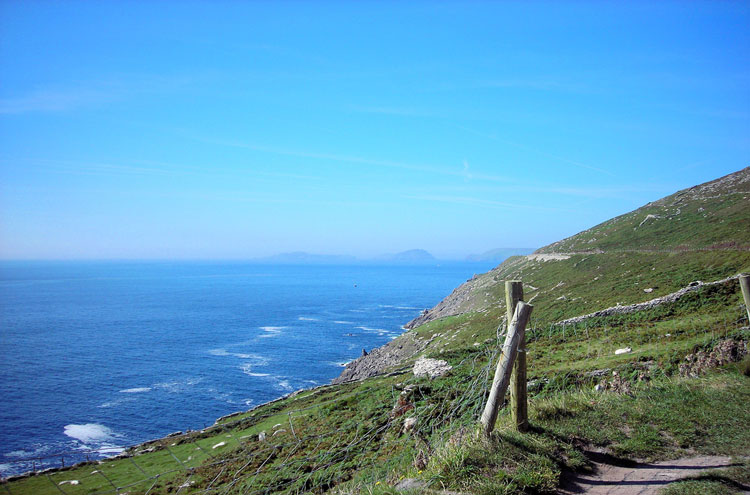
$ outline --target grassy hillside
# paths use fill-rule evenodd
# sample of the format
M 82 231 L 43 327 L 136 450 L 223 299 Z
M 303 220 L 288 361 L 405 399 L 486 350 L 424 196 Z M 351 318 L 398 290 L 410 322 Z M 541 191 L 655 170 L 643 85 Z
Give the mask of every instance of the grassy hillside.
M 701 185 L 686 189 L 644 206 L 634 211 L 610 220 L 576 235 L 540 249 L 538 253 L 639 250 L 750 249 L 748 234 L 750 224 L 746 210 L 750 204 L 750 166 L 740 171 Z
M 647 301 L 676 291 L 697 280 L 713 282 L 750 270 L 750 211 L 747 200 L 750 168 L 730 176 L 674 195 L 538 251 L 536 255 L 511 258 L 498 267 L 467 282 L 389 347 L 417 349 L 378 377 L 305 391 L 227 419 L 208 429 L 168 438 L 132 449 L 125 457 L 10 481 L 0 488 L 9 493 L 203 493 L 397 493 L 411 493 L 447 489 L 462 493 L 546 493 L 555 489 L 564 470 L 587 470 L 586 450 L 600 449 L 622 458 L 672 458 L 691 453 L 736 455 L 739 466 L 708 481 L 697 481 L 699 489 L 717 483 L 728 490 L 750 481 L 746 452 L 750 451 L 749 379 L 735 362 L 745 352 L 750 331 L 737 280 L 698 287 L 681 298 L 641 311 L 588 318 L 574 325 L 557 325 L 558 321 L 615 306 Z M 492 439 L 478 438 L 475 425 L 491 381 L 504 322 L 504 280 L 523 280 L 526 300 L 534 305 L 527 344 L 531 432 L 522 435 L 512 430 L 507 408 L 502 411 Z M 445 360 L 454 367 L 450 376 L 433 379 L 414 377 L 408 366 L 421 355 Z M 631 353 L 614 354 L 621 347 L 632 347 Z

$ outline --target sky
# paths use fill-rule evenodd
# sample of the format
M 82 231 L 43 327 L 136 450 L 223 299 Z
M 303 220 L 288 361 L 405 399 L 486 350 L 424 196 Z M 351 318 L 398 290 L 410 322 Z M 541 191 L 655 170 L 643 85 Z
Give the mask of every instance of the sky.
M 541 247 L 679 190 L 750 166 L 750 4 L 727 2 L 204 2 L 150 1 L 47 2 L 8 0 L 0 2 L 0 259 L 246 259 L 292 251 L 369 256 L 420 248 L 447 260 L 502 247 Z

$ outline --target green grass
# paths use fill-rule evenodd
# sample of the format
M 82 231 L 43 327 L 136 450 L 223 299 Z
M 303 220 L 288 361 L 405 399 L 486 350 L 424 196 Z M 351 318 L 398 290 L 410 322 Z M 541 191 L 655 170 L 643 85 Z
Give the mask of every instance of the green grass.
M 542 262 L 516 256 L 476 280 L 481 283 L 460 306 L 469 312 L 430 322 L 408 332 L 423 342 L 430 341 L 422 354 L 447 360 L 455 368 L 449 376 L 432 381 L 414 378 L 408 373 L 310 390 L 226 419 L 206 430 L 164 439 L 136 450 L 132 459 L 115 459 L 13 481 L 0 487 L 9 494 L 93 494 L 121 488 L 131 494 L 198 493 L 217 488 L 228 493 L 348 493 L 393 494 L 400 479 L 416 478 L 436 489 L 446 488 L 467 493 L 542 493 L 554 490 L 563 471 L 587 469 L 584 448 L 598 447 L 625 458 L 664 459 L 691 453 L 742 455 L 750 450 L 748 404 L 750 400 L 750 360 L 692 379 L 679 378 L 679 365 L 689 353 L 709 349 L 724 338 L 748 342 L 748 322 L 736 281 L 702 288 L 672 303 L 641 312 L 588 319 L 576 325 L 559 326 L 556 322 L 616 305 L 638 303 L 676 291 L 695 280 L 712 281 L 750 270 L 750 252 L 739 250 L 684 250 L 714 245 L 721 240 L 748 244 L 747 214 L 738 194 L 711 204 L 677 195 L 667 201 L 613 220 L 546 250 L 558 251 L 607 248 L 610 252 L 572 255 L 568 260 Z M 531 432 L 522 435 L 513 430 L 507 408 L 500 411 L 497 430 L 489 440 L 476 434 L 476 423 L 492 378 L 505 311 L 503 280 L 523 280 L 526 299 L 534 305 L 527 338 L 528 376 L 535 384 L 529 397 Z M 747 464 L 674 485 L 666 493 L 728 493 L 749 482 Z M 616 373 L 627 385 L 628 393 L 594 392 L 594 385 L 603 378 L 589 375 L 593 370 L 603 370 L 607 381 Z M 680 200 L 681 218 L 638 226 L 648 212 L 672 208 Z M 409 385 L 415 386 L 403 415 L 391 414 L 402 390 Z M 402 431 L 407 416 L 418 420 L 411 433 Z M 632 353 L 614 355 L 616 348 L 632 346 Z M 79 485 L 59 483 L 78 479 Z M 407 366 L 416 356 L 395 368 Z
M 712 495 L 736 494 L 747 491 L 750 484 L 750 462 L 745 457 L 744 459 L 734 458 L 732 467 L 726 469 L 714 470 L 702 473 L 700 475 L 691 477 L 683 481 L 676 482 L 669 485 L 660 491 L 660 495 L 701 495 L 705 494 Z

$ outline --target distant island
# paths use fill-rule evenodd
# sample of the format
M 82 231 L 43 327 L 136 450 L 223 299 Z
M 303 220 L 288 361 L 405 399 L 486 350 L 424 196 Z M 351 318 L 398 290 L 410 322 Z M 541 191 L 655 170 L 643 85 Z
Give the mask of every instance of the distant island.
M 316 254 L 300 251 L 282 253 L 260 258 L 252 259 L 256 262 L 274 264 L 348 264 L 371 263 L 418 264 L 433 263 L 442 261 L 429 252 L 423 249 L 411 249 L 399 252 L 383 254 L 367 258 L 359 258 L 352 255 L 322 254 Z M 459 261 L 475 263 L 499 263 L 511 256 L 531 254 L 536 248 L 498 248 L 479 254 L 469 255 L 462 259 L 454 257 L 453 261 Z
M 437 261 L 433 255 L 422 249 L 413 249 L 393 254 L 384 254 L 368 259 L 361 259 L 351 255 L 312 254 L 300 251 L 284 253 L 261 258 L 254 259 L 254 261 L 264 263 L 293 264 L 347 264 L 376 262 L 399 263 L 424 263 Z
M 409 250 L 393 254 L 382 255 L 376 258 L 376 260 L 400 263 L 420 263 L 436 261 L 436 258 L 428 252 L 422 249 L 412 249 Z

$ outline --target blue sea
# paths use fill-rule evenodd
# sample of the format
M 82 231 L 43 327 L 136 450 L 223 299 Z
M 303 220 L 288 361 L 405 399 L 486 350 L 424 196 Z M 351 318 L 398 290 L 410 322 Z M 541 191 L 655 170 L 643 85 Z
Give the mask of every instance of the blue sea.
M 66 452 L 66 464 L 85 458 L 83 452 L 111 455 L 128 446 L 179 431 L 204 428 L 228 413 L 248 409 L 298 389 L 325 384 L 340 373 L 345 363 L 403 333 L 402 326 L 425 308 L 432 307 L 473 274 L 487 271 L 495 264 L 447 263 L 420 265 L 274 265 L 231 262 L 1 262 L 0 273 L 0 474 L 5 476 L 41 467 L 60 466 L 60 452 Z

